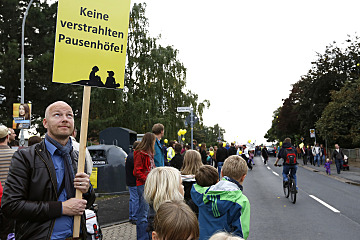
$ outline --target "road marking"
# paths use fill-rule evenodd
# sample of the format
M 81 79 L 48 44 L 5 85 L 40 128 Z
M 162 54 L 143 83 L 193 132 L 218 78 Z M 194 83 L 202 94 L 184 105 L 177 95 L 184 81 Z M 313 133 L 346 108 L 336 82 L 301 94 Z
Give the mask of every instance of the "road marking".
M 268 165 L 267 168 L 269 171 L 271 169 Z
M 312 195 L 309 195 L 309 196 L 317 201 L 323 205 L 331 210 L 336 213 L 340 213 L 340 211 L 326 203 L 318 198 Z
M 273 174 L 277 176 L 279 176 L 279 174 L 273 171 Z

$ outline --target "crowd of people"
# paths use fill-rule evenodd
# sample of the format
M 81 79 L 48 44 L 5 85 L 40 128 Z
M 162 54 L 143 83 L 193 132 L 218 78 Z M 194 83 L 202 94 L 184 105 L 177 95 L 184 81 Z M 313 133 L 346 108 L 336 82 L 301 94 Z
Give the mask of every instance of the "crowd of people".
M 212 239 L 247 239 L 250 231 L 250 202 L 243 193 L 243 184 L 248 172 L 255 165 L 254 156 L 261 155 L 266 165 L 269 157 L 266 147 L 250 147 L 246 144 L 238 145 L 219 142 L 218 146 L 208 146 L 204 143 L 198 144 L 194 141 L 194 150 L 188 145 L 170 141 L 167 148 L 162 140 L 165 130 L 164 126 L 160 123 L 153 125 L 152 132 L 145 133 L 141 141 L 134 142 L 125 164 L 127 185 L 130 193 L 129 208 L 129 221 L 136 225 L 137 239 Z M 13 129 L 0 125 L 0 156 L 2 172 L 7 172 L 6 176 L 0 174 L 0 239 L 15 239 L 28 239 L 73 239 L 74 216 L 82 216 L 79 230 L 81 239 L 86 239 L 87 232 L 84 211 L 92 206 L 95 200 L 95 193 L 90 181 L 92 161 L 89 155 L 85 159 L 84 172 L 77 172 L 79 146 L 75 139 L 76 133 L 72 108 L 67 103 L 60 101 L 49 105 L 46 109 L 43 124 L 47 131 L 44 139 L 36 136 L 29 138 L 29 147 L 16 149 L 11 143 L 15 140 L 16 135 Z M 304 164 L 310 163 L 319 166 L 323 163 L 329 175 L 331 161 L 325 157 L 323 146 L 318 144 L 314 147 L 294 148 L 290 139 L 285 139 L 275 164 L 282 158 L 284 160 L 284 170 L 296 172 L 296 164 L 285 162 L 293 153 L 304 160 Z M 335 161 L 339 174 L 345 156 L 337 144 L 330 159 Z M 76 189 L 82 195 L 82 199 L 74 197 Z M 286 148 L 291 148 L 293 152 L 288 152 Z M 286 164 L 292 165 L 285 169 Z
M 327 174 L 331 175 L 331 170 L 330 165 L 334 161 L 336 166 L 337 174 L 339 174 L 343 168 L 344 162 L 346 162 L 348 158 L 343 152 L 339 145 L 340 144 L 335 144 L 335 148 L 330 156 L 331 157 L 327 156 L 327 152 L 323 144 L 316 143 L 315 146 L 309 146 L 311 145 L 306 146 L 302 144 L 296 147 L 297 155 L 298 158 L 303 160 L 303 164 L 306 165 L 308 164 L 319 167 L 323 164 Z
M 145 134 L 140 142 L 135 142 L 133 148 L 126 161 L 126 176 L 130 194 L 129 209 L 129 219 L 131 223 L 136 224 L 137 239 L 245 239 L 249 236 L 250 214 L 250 203 L 242 191 L 242 185 L 247 174 L 248 164 L 239 154 L 240 154 L 233 144 L 231 153 L 221 142 L 217 148 L 211 146 L 207 150 L 205 142 L 193 150 L 190 146 L 180 144 L 171 140 L 167 149 L 161 144 L 165 129 L 163 125 L 159 123 L 153 126 L 152 131 Z M 216 211 L 211 210 L 215 207 Z

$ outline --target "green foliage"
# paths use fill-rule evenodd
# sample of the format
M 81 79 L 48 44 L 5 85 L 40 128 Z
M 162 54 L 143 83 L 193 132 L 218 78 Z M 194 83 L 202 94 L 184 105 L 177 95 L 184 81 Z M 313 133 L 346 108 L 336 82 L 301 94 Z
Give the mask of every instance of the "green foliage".
M 316 124 L 316 128 L 319 129 L 323 137 L 327 137 L 330 144 L 340 143 L 344 147 L 360 146 L 360 125 L 359 121 L 360 117 L 360 78 L 354 83 L 348 82 L 339 92 L 333 91 L 332 94 L 332 100 L 324 110 L 320 119 Z
M 166 137 L 170 139 L 175 139 L 180 128 L 184 128 L 185 113 L 177 113 L 176 108 L 180 106 L 192 106 L 200 119 L 198 130 L 209 129 L 202 124 L 202 115 L 205 108 L 210 106 L 210 102 L 206 100 L 199 102 L 198 95 L 185 89 L 186 85 L 186 67 L 178 60 L 178 51 L 172 46 L 162 46 L 158 43 L 159 37 L 155 38 L 149 36 L 148 21 L 145 15 L 145 4 L 135 4 L 130 14 L 127 54 L 127 63 L 125 73 L 125 85 L 124 90 L 115 91 L 106 89 L 92 88 L 91 98 L 88 136 L 97 139 L 100 131 L 109 127 L 125 127 L 140 133 L 150 132 L 154 123 L 160 122 L 164 124 Z M 37 124 L 38 130 L 41 134 L 45 132 L 41 122 L 46 106 L 55 101 L 60 100 L 68 102 L 74 110 L 76 124 L 79 129 L 80 121 L 83 87 L 70 85 L 51 83 L 52 73 L 57 3 L 35 1 L 31 7 L 26 21 L 25 36 L 25 102 L 32 102 L 32 123 Z M 20 65 L 21 27 L 23 15 L 30 0 L 1 0 L 0 5 L 0 97 L 4 99 L 0 107 L 0 115 L 1 123 L 10 126 L 12 121 L 12 104 L 20 101 Z
M 354 83 L 360 77 L 360 66 L 356 65 L 360 62 L 360 48 L 359 37 L 350 38 L 345 41 L 344 48 L 337 47 L 335 42 L 326 47 L 325 54 L 316 53 L 318 58 L 313 64 L 307 75 L 301 77 L 299 81 L 295 83 L 289 96 L 284 102 L 282 107 L 274 112 L 278 118 L 278 122 L 274 123 L 265 136 L 270 141 L 276 140 L 281 141 L 285 136 L 297 139 L 301 136 L 305 137 L 306 143 L 310 143 L 313 139 L 309 139 L 309 130 L 316 127 L 317 139 L 318 142 L 323 142 L 325 138 L 345 141 L 348 146 L 351 145 L 349 141 L 338 137 L 343 133 L 332 133 L 325 127 L 324 120 L 317 124 L 331 100 L 332 93 L 340 91 L 344 85 Z M 344 122 L 351 130 L 354 126 L 354 122 L 346 123 L 347 119 Z
M 25 32 L 25 102 L 29 102 L 33 104 L 32 113 L 32 123 L 39 123 L 39 132 L 44 133 L 40 117 L 43 117 L 46 106 L 55 101 L 60 100 L 68 102 L 74 109 L 77 122 L 79 118 L 79 110 L 81 106 L 81 89 L 83 88 L 60 84 L 54 84 L 51 82 L 52 76 L 52 67 L 57 3 L 50 5 L 35 1 L 31 7 L 26 21 Z M 0 30 L 0 97 L 4 95 L 5 99 L 1 107 L 0 117 L 2 123 L 11 126 L 12 120 L 12 104 L 20 101 L 20 70 L 21 28 L 24 11 L 30 1 L 5 0 L 0 3 L 0 23 Z

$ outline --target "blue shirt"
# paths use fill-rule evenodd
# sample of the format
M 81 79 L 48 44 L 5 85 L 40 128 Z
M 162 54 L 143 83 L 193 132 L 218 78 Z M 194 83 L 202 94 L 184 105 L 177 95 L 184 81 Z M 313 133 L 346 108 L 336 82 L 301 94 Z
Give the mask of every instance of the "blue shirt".
M 72 233 L 73 229 L 73 217 L 65 215 L 60 216 L 62 217 L 55 219 L 55 223 L 51 237 L 52 240 L 59 239 L 64 239 L 73 235 Z M 51 157 L 55 168 L 57 181 L 57 185 L 58 189 L 56 190 L 60 190 L 59 189 L 64 177 L 64 161 L 56 147 L 45 139 L 45 144 L 47 149 L 50 154 Z M 59 201 L 63 202 L 67 200 L 67 196 L 66 192 L 64 188 L 59 197 L 58 201 Z
M 159 140 L 156 137 L 155 146 L 155 153 L 154 158 L 155 166 L 157 167 L 164 166 L 164 157 L 162 149 L 162 146 Z

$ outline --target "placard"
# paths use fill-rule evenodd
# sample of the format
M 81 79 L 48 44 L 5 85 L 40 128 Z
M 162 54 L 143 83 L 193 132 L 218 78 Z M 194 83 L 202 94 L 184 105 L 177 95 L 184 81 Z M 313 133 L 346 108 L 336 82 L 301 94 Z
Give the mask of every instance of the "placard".
M 53 82 L 83 85 L 95 87 L 102 87 L 116 89 L 120 89 L 124 87 L 124 78 L 130 6 L 130 0 L 59 0 L 58 7 L 57 24 L 55 40 L 55 49 L 53 71 Z
M 31 104 L 29 103 L 23 103 L 25 104 L 17 103 L 13 103 L 13 129 L 29 129 L 31 124 Z

